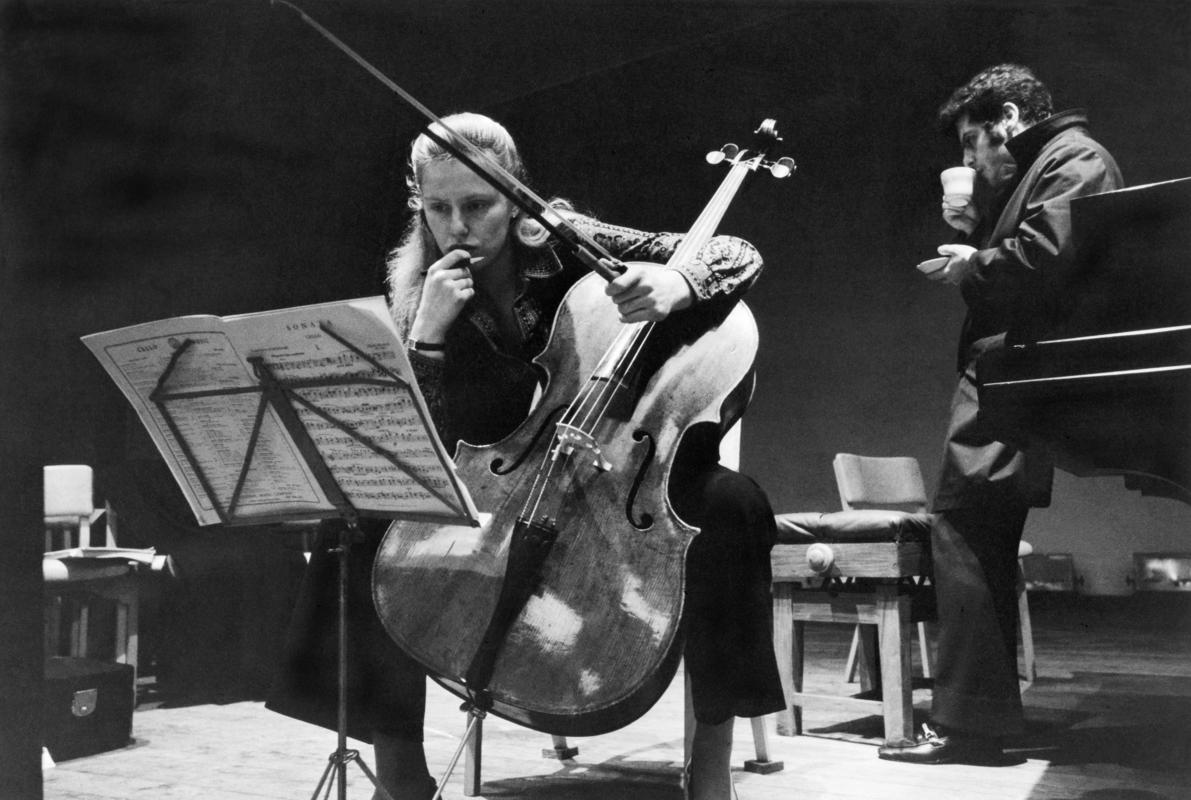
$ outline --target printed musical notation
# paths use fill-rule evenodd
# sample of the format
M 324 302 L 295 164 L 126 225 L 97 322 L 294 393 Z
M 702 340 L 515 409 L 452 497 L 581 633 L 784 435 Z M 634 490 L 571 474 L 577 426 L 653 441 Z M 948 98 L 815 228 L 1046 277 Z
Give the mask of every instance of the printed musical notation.
M 341 494 L 358 514 L 397 518 L 410 516 L 474 521 L 478 514 L 436 434 L 382 297 L 219 318 L 211 315 L 182 317 L 89 335 L 83 339 L 133 406 L 175 476 L 200 524 L 260 522 L 333 516 L 341 511 L 334 501 Z M 334 483 L 329 487 L 303 451 L 303 440 L 313 447 Z

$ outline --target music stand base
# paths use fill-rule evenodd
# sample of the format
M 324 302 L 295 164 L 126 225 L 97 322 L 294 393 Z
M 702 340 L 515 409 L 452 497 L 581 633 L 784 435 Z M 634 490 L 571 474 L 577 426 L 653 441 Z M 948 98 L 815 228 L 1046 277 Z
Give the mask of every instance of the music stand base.
M 312 795 L 311 800 L 319 800 L 320 796 L 325 799 L 330 798 L 332 790 L 338 781 L 339 791 L 337 795 L 341 798 L 346 797 L 347 777 L 347 764 L 355 762 L 374 787 L 376 795 L 383 800 L 393 800 L 391 796 L 379 783 L 375 775 L 357 751 L 349 749 L 334 752 L 329 756 L 327 765 Z

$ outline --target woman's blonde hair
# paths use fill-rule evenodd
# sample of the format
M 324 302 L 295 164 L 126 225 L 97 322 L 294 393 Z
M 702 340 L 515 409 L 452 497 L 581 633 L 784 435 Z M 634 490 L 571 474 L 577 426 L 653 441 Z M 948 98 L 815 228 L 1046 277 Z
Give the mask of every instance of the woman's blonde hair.
M 441 123 L 432 123 L 429 127 L 439 138 L 450 139 L 443 125 L 489 156 L 506 172 L 523 184 L 528 184 L 528 174 L 515 142 L 505 127 L 487 116 L 472 112 L 461 112 L 441 118 Z M 410 149 L 406 182 L 409 191 L 407 205 L 420 216 L 423 206 L 421 183 L 422 172 L 427 163 L 455 158 L 454 154 L 425 132 L 414 139 Z M 549 232 L 539 223 L 527 215 L 518 214 L 511 231 L 518 242 L 532 248 L 544 245 Z
M 414 214 L 399 246 L 390 253 L 387 266 L 391 310 L 402 336 L 406 336 L 420 301 L 424 269 L 441 256 L 424 220 L 421 178 L 425 165 L 431 162 L 450 159 L 456 157 L 424 131 L 411 144 L 407 167 L 406 184 L 409 192 L 407 204 Z M 523 184 L 528 184 L 528 174 L 513 138 L 504 126 L 487 116 L 472 112 L 463 112 L 441 117 L 441 123 L 432 123 L 429 129 L 441 138 L 451 140 L 444 127 L 486 153 L 503 169 Z M 528 249 L 537 249 L 546 246 L 550 232 L 528 214 L 519 213 L 513 221 L 511 231 L 514 242 Z M 551 200 L 550 204 L 564 211 L 571 211 L 570 204 L 562 200 Z

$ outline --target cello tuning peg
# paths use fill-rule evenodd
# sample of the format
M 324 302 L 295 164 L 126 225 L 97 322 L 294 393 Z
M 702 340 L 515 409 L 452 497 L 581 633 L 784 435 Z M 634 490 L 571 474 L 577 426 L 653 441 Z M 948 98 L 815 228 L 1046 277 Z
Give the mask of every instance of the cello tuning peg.
M 793 159 L 789 157 L 782 157 L 775 162 L 769 163 L 768 168 L 774 178 L 782 179 L 790 176 L 797 167 Z
M 715 165 L 722 162 L 726 159 L 730 161 L 735 161 L 741 149 L 735 144 L 728 143 L 716 151 L 709 152 L 706 156 L 707 163 Z

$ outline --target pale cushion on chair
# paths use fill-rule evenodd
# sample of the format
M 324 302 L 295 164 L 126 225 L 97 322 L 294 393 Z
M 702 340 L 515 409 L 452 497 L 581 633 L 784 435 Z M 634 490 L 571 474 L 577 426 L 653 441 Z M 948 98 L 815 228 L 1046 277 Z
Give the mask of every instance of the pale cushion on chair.
M 825 512 L 799 512 L 775 515 L 778 544 L 808 544 L 814 542 L 900 542 L 929 540 L 932 517 L 930 513 L 872 509 Z

